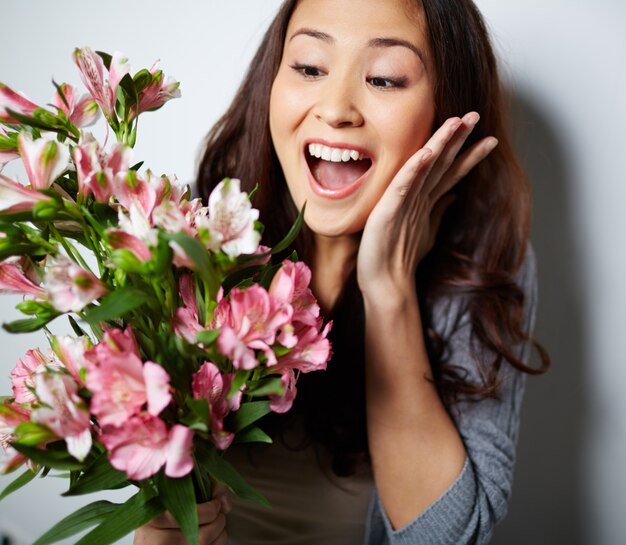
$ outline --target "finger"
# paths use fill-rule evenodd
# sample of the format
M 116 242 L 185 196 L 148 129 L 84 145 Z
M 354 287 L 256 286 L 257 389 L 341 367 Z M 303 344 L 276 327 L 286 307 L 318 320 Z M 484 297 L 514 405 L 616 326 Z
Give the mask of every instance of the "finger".
M 184 545 L 186 542 L 180 530 L 179 529 L 153 528 L 148 526 L 144 526 L 135 530 L 133 545 Z
M 215 520 L 208 524 L 200 525 L 199 530 L 199 540 L 201 544 L 209 544 L 213 545 L 214 542 L 220 538 L 221 534 L 225 533 L 226 525 L 226 518 L 224 514 L 220 513 Z
M 470 172 L 474 167 L 488 156 L 495 148 L 498 144 L 498 140 L 493 137 L 488 137 L 478 142 L 468 149 L 465 153 L 458 157 L 450 167 L 444 177 L 431 194 L 432 201 L 436 202 Z
M 216 519 L 219 514 L 223 504 L 217 499 L 197 505 L 199 524 L 205 524 L 210 523 Z M 148 523 L 148 526 L 161 529 L 179 529 L 179 525 L 175 518 L 168 512 L 164 512 L 156 517 Z
M 215 521 L 218 517 L 222 509 L 222 502 L 217 498 L 207 502 L 197 505 L 198 511 L 198 517 L 200 525 L 205 524 L 209 524 Z
M 179 525 L 173 516 L 169 512 L 165 512 L 158 515 L 147 524 L 147 526 L 155 528 L 164 529 L 178 529 Z
M 232 504 L 231 495 L 230 491 L 224 484 L 215 482 L 213 486 L 213 498 L 221 501 L 221 510 L 227 515 L 232 509 Z
M 396 205 L 400 204 L 405 198 L 410 191 L 418 175 L 422 173 L 424 167 L 432 154 L 432 150 L 428 148 L 422 148 L 413 155 L 407 161 L 399 170 L 390 184 L 388 190 L 383 196 L 383 199 L 387 194 L 391 195 L 390 199 L 394 200 Z
M 451 127 L 457 126 L 455 130 L 444 131 L 442 137 L 435 140 L 433 144 L 437 149 L 433 151 L 433 155 L 430 160 L 430 167 L 427 171 L 427 178 L 424 184 L 422 194 L 429 194 L 437 185 L 457 156 L 461 148 L 473 130 L 480 118 L 479 114 L 475 112 L 470 112 L 464 116 L 458 126 L 452 124 Z M 430 142 L 426 145 L 430 147 Z

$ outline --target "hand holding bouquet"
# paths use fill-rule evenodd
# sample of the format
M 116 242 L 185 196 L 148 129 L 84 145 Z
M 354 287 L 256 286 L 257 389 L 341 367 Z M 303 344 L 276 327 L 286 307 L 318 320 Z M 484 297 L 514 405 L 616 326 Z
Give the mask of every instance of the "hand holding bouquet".
M 35 543 L 51 543 L 96 526 L 77 543 L 93 545 L 112 543 L 167 509 L 176 518 L 189 544 L 198 543 L 196 503 L 211 499 L 211 480 L 222 482 L 237 495 L 267 504 L 220 455 L 233 442 L 272 442 L 255 423 L 270 411 L 287 412 L 294 401 L 297 373 L 325 369 L 331 348 L 316 300 L 309 289 L 310 270 L 294 257 L 273 265 L 270 256 L 285 251 L 299 230 L 302 214 L 283 242 L 272 249 L 261 246 L 258 214 L 235 178 L 221 181 L 205 206 L 171 176 L 157 176 L 131 160 L 139 116 L 180 95 L 177 83 L 155 66 L 131 75 L 127 59 L 121 54 L 108 55 L 85 48 L 75 50 L 74 59 L 89 93 L 81 98 L 70 84 L 57 85 L 51 105 L 44 109 L 0 83 L 0 165 L 21 158 L 30 184 L 26 186 L 0 173 L 0 290 L 25 295 L 17 308 L 28 317 L 3 325 L 13 334 L 45 329 L 51 351 L 29 350 L 11 373 L 13 396 L 0 399 L 0 472 L 6 473 L 26 464 L 29 468 L 6 488 L 0 499 L 51 469 L 68 472 L 70 496 L 133 485 L 139 490 L 123 505 L 97 500 L 64 519 Z M 117 139 L 110 147 L 101 144 L 83 128 L 95 123 L 101 111 Z M 66 314 L 76 336 L 55 336 L 49 328 L 50 322 Z

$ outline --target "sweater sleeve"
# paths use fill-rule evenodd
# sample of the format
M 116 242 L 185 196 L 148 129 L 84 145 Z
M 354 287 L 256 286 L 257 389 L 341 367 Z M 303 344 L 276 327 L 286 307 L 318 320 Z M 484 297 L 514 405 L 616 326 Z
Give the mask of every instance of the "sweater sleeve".
M 443 494 L 416 518 L 403 527 L 394 531 L 375 489 L 370 507 L 366 545 L 458 545 L 483 544 L 489 541 L 495 524 L 505 516 L 511 489 L 521 403 L 525 380 L 524 374 L 504 362 L 500 374 L 499 399 L 486 399 L 476 402 L 461 402 L 450 411 L 466 448 L 466 457 L 463 469 L 457 478 Z M 435 323 L 442 326 L 441 331 L 448 331 L 450 340 L 451 361 L 467 370 L 470 378 L 479 378 L 471 346 L 469 316 L 464 314 L 457 320 L 461 312 L 459 302 L 449 301 L 439 309 L 440 316 L 435 315 Z M 517 281 L 525 294 L 524 317 L 525 330 L 530 333 L 533 329 L 537 296 L 535 256 L 530 245 Z M 528 361 L 530 350 L 528 345 L 515 347 L 516 353 L 524 362 Z

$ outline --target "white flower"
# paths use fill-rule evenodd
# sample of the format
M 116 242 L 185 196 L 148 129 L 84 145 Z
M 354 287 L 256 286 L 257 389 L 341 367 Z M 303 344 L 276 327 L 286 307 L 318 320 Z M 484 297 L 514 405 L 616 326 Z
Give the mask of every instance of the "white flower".
M 251 206 L 248 196 L 245 192 L 240 191 L 240 180 L 227 178 L 218 184 L 209 197 L 208 207 L 210 212 L 205 224 L 210 233 L 209 249 L 216 252 L 220 249 L 232 258 L 242 254 L 252 254 L 257 250 L 260 240 L 260 233 L 255 230 L 255 221 L 259 216 L 259 211 Z

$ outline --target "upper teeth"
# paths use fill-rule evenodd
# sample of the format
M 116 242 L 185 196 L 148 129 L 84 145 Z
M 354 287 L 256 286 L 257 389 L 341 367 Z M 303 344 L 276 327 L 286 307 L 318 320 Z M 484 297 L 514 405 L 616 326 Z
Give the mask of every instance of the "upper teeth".
M 326 161 L 337 162 L 346 162 L 352 160 L 358 160 L 362 158 L 362 156 L 358 151 L 342 148 L 333 148 L 321 144 L 311 143 L 308 147 L 310 155 Z

